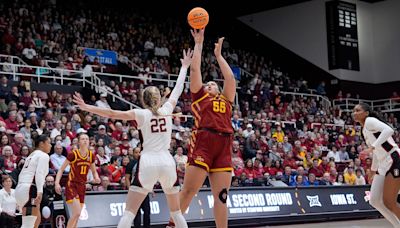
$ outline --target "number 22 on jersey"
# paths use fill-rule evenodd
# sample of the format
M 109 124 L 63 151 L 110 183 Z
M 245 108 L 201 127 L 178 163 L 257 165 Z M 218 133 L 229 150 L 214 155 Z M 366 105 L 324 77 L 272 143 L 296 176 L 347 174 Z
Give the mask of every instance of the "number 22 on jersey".
M 165 118 L 161 118 L 159 119 L 151 119 L 151 131 L 152 133 L 165 132 L 167 131 L 166 126 L 166 120 Z

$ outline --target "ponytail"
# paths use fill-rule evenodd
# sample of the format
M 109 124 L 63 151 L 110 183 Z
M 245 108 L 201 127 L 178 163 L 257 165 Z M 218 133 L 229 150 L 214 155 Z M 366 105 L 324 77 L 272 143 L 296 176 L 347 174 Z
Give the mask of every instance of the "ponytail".
M 142 94 L 142 103 L 144 107 L 150 110 L 153 114 L 157 116 L 159 115 L 158 110 L 159 109 L 158 105 L 157 105 L 161 98 L 160 97 L 160 92 L 158 88 L 154 86 L 150 86 L 146 88 L 145 88 Z
M 44 142 L 48 140 L 49 138 L 50 137 L 46 134 L 40 134 L 42 135 L 38 135 L 34 137 L 33 136 L 34 146 L 37 150 L 38 149 L 40 142 Z
M 392 126 L 384 120 L 383 116 L 379 113 L 373 110 L 370 105 L 369 105 L 365 103 L 359 103 L 359 104 L 363 110 L 369 113 L 368 116 L 369 117 L 373 117 L 384 123 L 390 127 L 392 128 Z

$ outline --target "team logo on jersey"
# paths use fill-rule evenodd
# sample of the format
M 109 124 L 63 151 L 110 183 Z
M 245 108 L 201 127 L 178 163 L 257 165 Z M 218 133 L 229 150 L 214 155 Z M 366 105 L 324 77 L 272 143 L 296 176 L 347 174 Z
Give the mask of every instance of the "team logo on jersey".
M 59 228 L 65 228 L 65 219 L 64 215 L 58 215 L 55 220 L 56 224 L 56 227 Z
M 201 156 L 197 156 L 195 160 L 202 162 L 204 162 L 204 160 Z
M 319 196 L 318 195 L 312 196 L 308 196 L 308 195 L 306 196 L 309 202 L 309 206 L 312 207 L 317 207 L 315 206 L 321 207 L 322 207 L 322 206 L 319 200 Z
M 368 202 L 370 199 L 370 191 L 365 191 L 365 194 L 364 198 L 365 202 Z
M 86 204 L 84 204 L 79 218 L 81 220 L 88 220 L 89 214 L 88 216 L 88 212 L 86 208 Z
M 399 175 L 399 169 L 394 169 L 393 175 L 396 177 L 400 176 Z

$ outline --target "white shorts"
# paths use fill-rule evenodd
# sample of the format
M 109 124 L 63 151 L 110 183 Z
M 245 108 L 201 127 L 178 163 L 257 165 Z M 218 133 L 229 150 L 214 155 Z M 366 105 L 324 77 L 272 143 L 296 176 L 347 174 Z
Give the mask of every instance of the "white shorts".
M 18 184 L 15 190 L 15 195 L 17 204 L 19 207 L 20 208 L 27 207 L 31 206 L 30 207 L 34 206 L 32 201 L 36 198 L 37 194 L 36 186 L 31 184 L 25 183 L 22 183 Z
M 135 172 L 130 190 L 146 194 L 152 191 L 154 186 L 159 181 L 165 194 L 175 194 L 179 192 L 179 185 L 175 161 L 170 153 L 165 152 L 153 153 L 148 152 L 142 154 L 140 158 Z

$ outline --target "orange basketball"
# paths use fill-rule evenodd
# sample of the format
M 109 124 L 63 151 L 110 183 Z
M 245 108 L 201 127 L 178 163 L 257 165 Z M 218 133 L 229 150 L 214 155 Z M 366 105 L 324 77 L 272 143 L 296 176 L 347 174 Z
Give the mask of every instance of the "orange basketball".
M 190 26 L 195 29 L 201 29 L 205 27 L 208 24 L 209 20 L 209 16 L 208 12 L 204 9 L 200 7 L 195 7 L 197 8 L 193 8 L 188 14 L 187 19 Z

